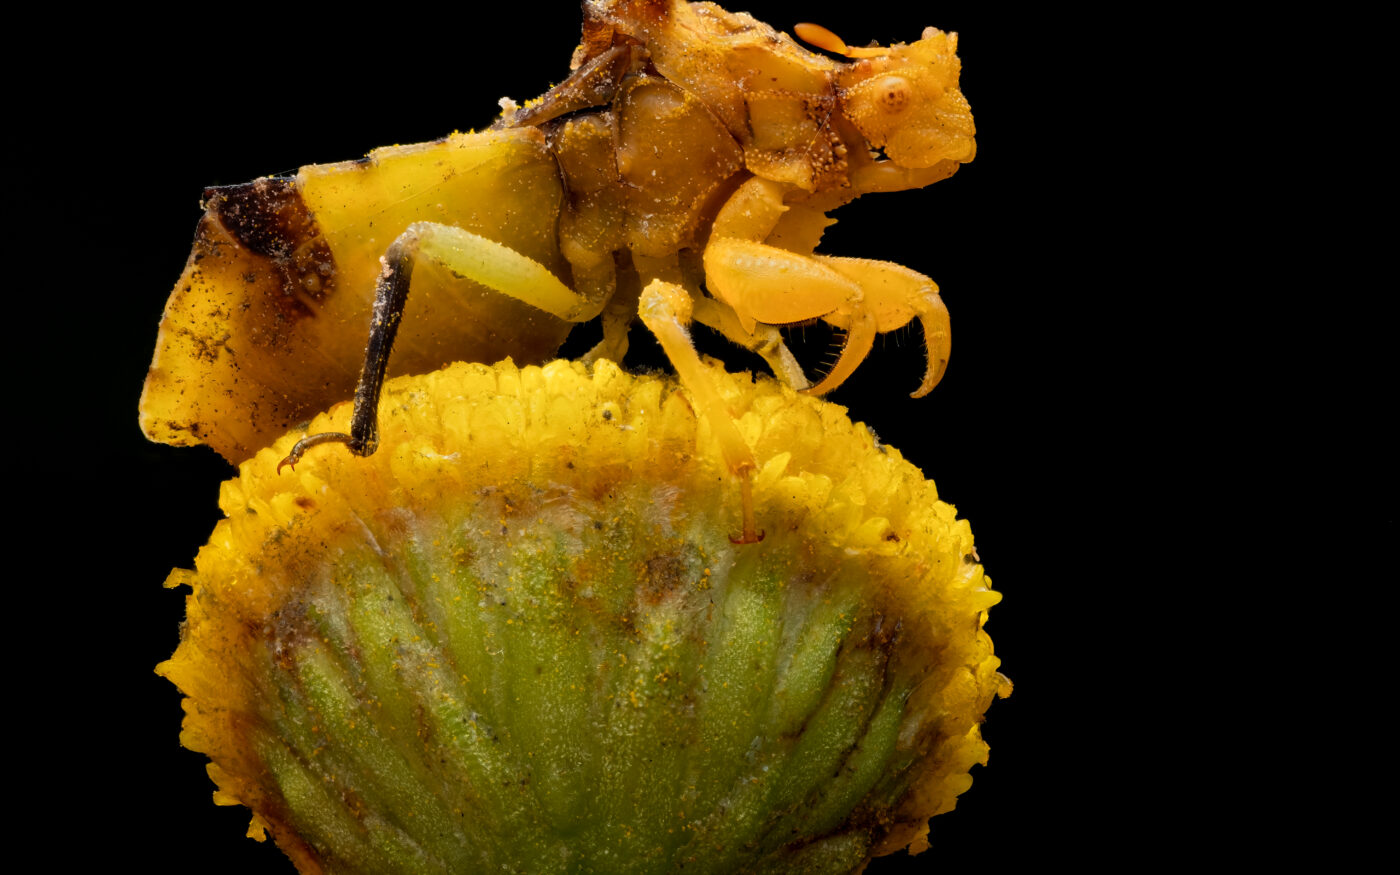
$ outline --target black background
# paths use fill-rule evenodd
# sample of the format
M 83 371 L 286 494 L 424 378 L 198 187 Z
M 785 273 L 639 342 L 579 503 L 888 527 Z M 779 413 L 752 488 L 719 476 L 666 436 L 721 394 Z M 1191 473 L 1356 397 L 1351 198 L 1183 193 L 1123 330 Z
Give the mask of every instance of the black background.
M 978 123 L 978 157 L 951 179 L 921 191 L 870 197 L 839 210 L 823 251 L 899 261 L 935 278 L 953 315 L 954 355 L 942 385 L 921 401 L 908 399 L 923 366 L 919 334 L 909 330 L 881 339 L 858 375 L 831 396 L 922 468 L 973 526 L 981 558 L 1004 598 L 987 625 L 1017 692 L 992 707 L 985 728 L 992 759 L 954 811 L 931 822 L 931 852 L 874 861 L 868 873 L 919 872 L 984 864 L 994 871 L 1045 862 L 1115 866 L 1125 854 L 1166 853 L 1177 840 L 1152 836 L 1177 789 L 1173 748 L 1154 719 L 1160 607 L 1150 594 L 1165 572 L 1153 538 L 1157 497 L 1182 485 L 1158 370 L 1164 329 L 1144 245 L 1161 221 L 1137 194 L 1147 172 L 1129 158 L 1147 136 L 1133 122 L 1123 34 L 964 2 L 912 7 L 755 0 L 735 5 L 784 30 L 805 19 L 826 24 L 853 44 L 914 40 L 925 24 L 959 32 L 964 87 Z M 7 185 L 31 205 L 38 229 L 15 239 L 25 281 L 18 344 L 28 366 L 18 398 L 28 447 L 19 464 L 48 485 L 38 492 L 50 588 L 28 605 L 37 642 L 25 652 L 47 717 L 30 735 L 35 749 L 60 748 L 63 773 L 36 786 L 42 799 L 70 823 L 59 840 L 68 859 L 136 863 L 144 872 L 291 871 L 278 850 L 243 839 L 247 810 L 214 808 L 202 757 L 178 747 L 179 695 L 151 670 L 175 648 L 184 596 L 159 587 L 170 567 L 187 567 L 217 519 L 217 486 L 232 470 L 210 451 L 147 444 L 136 426 L 136 406 L 162 306 L 187 256 L 204 185 L 233 183 L 489 124 L 503 94 L 523 101 L 563 78 L 579 31 L 575 5 L 520 4 L 508 20 L 384 7 L 359 20 L 326 11 L 272 19 L 250 10 L 191 11 L 153 31 L 128 18 L 95 19 L 24 78 L 19 112 L 43 113 L 46 135 L 21 144 L 26 169 Z M 798 355 L 812 367 L 825 351 L 817 341 Z

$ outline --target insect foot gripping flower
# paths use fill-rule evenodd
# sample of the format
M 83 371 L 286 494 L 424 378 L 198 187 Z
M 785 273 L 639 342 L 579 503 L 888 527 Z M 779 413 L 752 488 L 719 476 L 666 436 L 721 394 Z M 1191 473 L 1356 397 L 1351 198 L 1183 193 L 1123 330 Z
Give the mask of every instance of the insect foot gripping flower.
M 950 809 L 988 752 L 978 726 L 993 696 L 1010 692 L 982 623 L 998 598 L 975 560 L 971 532 L 919 472 L 835 407 L 764 379 L 710 372 L 759 460 L 752 495 L 767 536 L 757 545 L 730 542 L 740 523 L 730 476 L 709 429 L 671 379 L 630 376 L 606 360 L 525 368 L 460 364 L 431 375 L 390 381 L 385 393 L 381 448 L 369 459 L 328 452 L 306 458 L 291 475 L 275 473 L 296 434 L 257 454 L 221 492 L 222 520 L 191 571 L 174 571 L 169 585 L 191 585 L 181 645 L 158 670 L 186 694 L 183 743 L 210 756 L 217 802 L 250 806 L 255 838 L 268 829 L 302 872 L 723 872 L 748 871 L 847 872 L 898 848 L 924 849 L 928 817 Z M 310 429 L 344 428 L 350 407 L 342 404 Z

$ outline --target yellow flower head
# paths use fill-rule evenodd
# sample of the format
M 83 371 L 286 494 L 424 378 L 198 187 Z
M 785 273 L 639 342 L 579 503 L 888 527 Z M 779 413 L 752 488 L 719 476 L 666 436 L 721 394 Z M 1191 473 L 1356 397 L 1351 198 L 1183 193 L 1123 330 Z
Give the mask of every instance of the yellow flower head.
M 915 468 L 833 405 L 794 393 L 772 381 L 710 371 L 758 462 L 752 490 L 763 542 L 737 546 L 728 537 L 740 528 L 737 492 L 708 428 L 671 379 L 627 375 L 610 362 L 519 368 L 460 363 L 428 376 L 391 381 L 380 408 L 382 446 L 363 460 L 328 448 L 278 476 L 294 434 L 245 463 L 220 494 L 224 519 L 190 571 L 174 571 L 169 585 L 191 585 L 181 646 L 158 670 L 187 695 L 183 744 L 209 755 L 219 803 L 249 805 L 258 838 L 266 826 L 302 871 L 640 871 L 769 869 L 850 872 L 876 854 L 926 847 L 927 818 L 950 809 L 988 750 L 977 728 L 993 696 L 1010 691 L 982 626 L 997 595 L 976 560 L 970 531 Z M 313 422 L 311 432 L 347 429 L 345 404 Z

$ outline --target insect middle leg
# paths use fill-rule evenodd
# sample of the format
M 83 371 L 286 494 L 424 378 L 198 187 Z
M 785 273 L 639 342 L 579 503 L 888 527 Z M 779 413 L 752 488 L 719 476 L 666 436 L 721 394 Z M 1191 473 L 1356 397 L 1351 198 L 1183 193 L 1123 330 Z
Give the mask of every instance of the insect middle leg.
M 777 376 L 792 388 L 801 391 L 809 388 L 810 384 L 796 359 L 788 348 L 777 328 L 764 324 L 756 324 L 752 330 L 745 330 L 732 308 L 710 298 L 700 298 L 693 301 L 693 316 L 694 320 L 718 332 L 732 342 L 761 356 Z
M 302 438 L 278 467 L 293 465 L 312 447 L 326 443 L 344 443 L 355 456 L 370 456 L 378 447 L 378 403 L 395 337 L 404 311 L 415 263 L 421 259 L 434 262 L 461 276 L 572 322 L 588 321 L 599 312 L 605 301 L 594 301 L 573 291 L 537 262 L 509 247 L 454 226 L 423 222 L 410 225 L 389 247 L 382 259 L 383 267 L 378 279 L 363 370 L 356 389 L 349 433 L 322 433 Z
M 694 347 L 688 328 L 693 312 L 693 301 L 689 292 L 681 286 L 663 279 L 654 279 L 642 290 L 638 312 L 643 322 L 657 338 L 686 388 L 690 391 L 700 414 L 706 418 L 720 446 L 721 453 L 731 474 L 740 480 L 742 506 L 742 530 L 739 536 L 731 536 L 731 541 L 740 544 L 757 543 L 763 539 L 764 533 L 757 530 L 752 493 L 752 475 L 757 466 L 753 455 Z

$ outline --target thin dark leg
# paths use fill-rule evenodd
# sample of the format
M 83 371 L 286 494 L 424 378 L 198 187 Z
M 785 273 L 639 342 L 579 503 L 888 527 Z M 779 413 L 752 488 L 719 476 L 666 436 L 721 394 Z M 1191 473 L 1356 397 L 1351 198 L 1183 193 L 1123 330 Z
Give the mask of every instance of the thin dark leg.
M 377 282 L 373 313 L 363 371 L 355 393 L 350 433 L 324 433 L 308 436 L 300 440 L 278 467 L 279 474 L 283 466 L 294 466 L 308 449 L 323 443 L 345 443 L 352 454 L 363 457 L 373 454 L 378 446 L 378 405 L 394 340 L 402 317 L 410 284 L 414 259 L 418 251 L 419 235 L 411 228 L 393 242 L 384 256 L 384 268 Z

